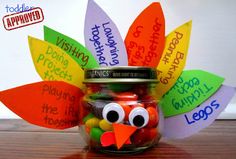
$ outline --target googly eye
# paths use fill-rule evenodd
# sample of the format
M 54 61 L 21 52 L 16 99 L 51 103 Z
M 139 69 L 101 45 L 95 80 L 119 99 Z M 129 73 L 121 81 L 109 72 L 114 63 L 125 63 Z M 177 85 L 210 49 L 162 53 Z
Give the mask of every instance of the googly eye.
M 146 126 L 149 120 L 149 117 L 148 112 L 145 108 L 139 107 L 134 108 L 130 113 L 129 116 L 129 121 L 132 126 L 137 126 L 135 127 L 141 128 Z
M 103 109 L 103 110 L 102 114 L 104 119 L 106 120 L 110 123 L 119 123 L 123 121 L 125 116 L 125 113 L 122 107 L 120 107 L 122 106 L 116 103 L 110 103 L 106 105 L 105 106 Z

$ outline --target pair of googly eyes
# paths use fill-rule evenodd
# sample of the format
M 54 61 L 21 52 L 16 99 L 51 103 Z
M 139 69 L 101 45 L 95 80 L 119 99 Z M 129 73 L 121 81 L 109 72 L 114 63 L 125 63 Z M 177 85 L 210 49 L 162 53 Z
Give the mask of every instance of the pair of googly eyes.
M 103 109 L 102 115 L 105 120 L 106 120 L 110 123 L 119 123 L 123 122 L 123 121 L 125 117 L 125 112 L 122 107 L 122 106 L 117 103 L 110 103 L 106 105 L 105 106 Z M 133 108 L 129 114 L 129 123 L 133 126 L 138 127 L 136 128 L 141 128 L 146 126 L 149 120 L 149 116 L 148 112 L 145 108 L 141 107 L 135 107 L 137 108 Z

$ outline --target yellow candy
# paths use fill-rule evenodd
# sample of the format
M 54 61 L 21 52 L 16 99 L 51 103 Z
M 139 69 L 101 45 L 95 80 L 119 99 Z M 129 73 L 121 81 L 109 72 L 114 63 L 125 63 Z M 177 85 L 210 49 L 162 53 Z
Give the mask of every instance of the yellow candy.
M 113 129 L 111 124 L 109 123 L 104 119 L 100 121 L 99 124 L 100 128 L 105 131 L 111 131 Z
M 99 119 L 95 117 L 92 118 L 86 121 L 85 125 L 90 128 L 97 127 L 99 126 L 100 119 Z

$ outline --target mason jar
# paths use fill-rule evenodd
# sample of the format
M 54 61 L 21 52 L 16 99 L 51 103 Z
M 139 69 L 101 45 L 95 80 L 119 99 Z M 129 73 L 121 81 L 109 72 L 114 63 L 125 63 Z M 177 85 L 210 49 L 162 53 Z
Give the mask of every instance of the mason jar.
M 107 153 L 136 153 L 144 150 L 158 143 L 161 136 L 158 126 L 159 122 L 159 109 L 157 104 L 156 95 L 157 74 L 155 69 L 147 67 L 119 66 L 121 67 L 104 67 L 92 69 L 86 69 L 84 83 L 86 85 L 85 96 L 83 97 L 82 104 L 83 108 L 86 112 L 82 120 L 82 125 L 80 125 L 80 132 L 86 140 L 90 148 Z

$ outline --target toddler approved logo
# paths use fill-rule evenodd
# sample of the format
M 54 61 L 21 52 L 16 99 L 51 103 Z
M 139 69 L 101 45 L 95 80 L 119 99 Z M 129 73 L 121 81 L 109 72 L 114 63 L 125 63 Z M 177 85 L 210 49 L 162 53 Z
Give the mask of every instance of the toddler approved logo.
M 43 21 L 44 19 L 44 17 L 43 12 L 41 8 L 37 7 L 38 8 L 34 8 L 28 11 L 22 12 L 20 12 L 4 16 L 2 20 L 3 20 L 3 22 L 5 29 L 9 31 L 12 30 L 26 26 L 38 23 Z

